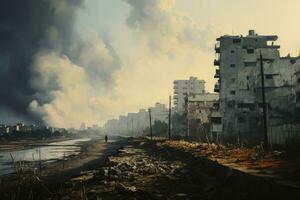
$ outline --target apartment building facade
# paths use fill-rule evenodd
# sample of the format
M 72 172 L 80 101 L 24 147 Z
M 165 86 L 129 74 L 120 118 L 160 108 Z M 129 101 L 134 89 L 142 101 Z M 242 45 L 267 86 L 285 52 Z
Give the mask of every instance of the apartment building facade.
M 176 80 L 173 82 L 174 86 L 173 88 L 174 90 L 174 110 L 177 112 L 182 113 L 186 111 L 186 105 L 187 99 L 189 95 L 193 95 L 204 94 L 205 92 L 205 81 L 203 80 L 199 80 L 198 78 L 194 77 L 190 77 L 190 79 L 188 80 Z
M 278 123 L 288 114 L 283 111 L 292 110 L 295 102 L 294 97 L 292 77 L 294 76 L 299 57 L 280 57 L 279 46 L 274 44 L 278 38 L 276 35 L 257 35 L 254 30 L 250 30 L 248 36 L 230 36 L 226 35 L 217 39 L 217 44 L 215 48 L 217 58 L 213 63 L 217 67 L 215 77 L 218 79 L 214 89 L 215 92 L 219 92 L 220 97 L 219 106 L 219 113 L 214 113 L 221 118 L 222 127 L 222 133 L 226 138 L 233 139 L 240 138 L 260 140 L 262 136 L 262 96 L 261 67 L 260 56 L 262 56 L 263 69 L 268 112 L 268 119 L 270 123 Z M 287 101 L 281 109 L 280 103 Z

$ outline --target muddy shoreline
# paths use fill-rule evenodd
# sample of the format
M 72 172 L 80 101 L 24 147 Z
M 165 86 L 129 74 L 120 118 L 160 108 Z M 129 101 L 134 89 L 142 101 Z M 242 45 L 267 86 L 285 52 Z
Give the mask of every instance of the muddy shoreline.
M 95 139 L 81 144 L 80 154 L 69 156 L 62 160 L 56 160 L 53 162 L 42 166 L 40 171 L 35 172 L 31 170 L 2 176 L 0 178 L 0 199 L 23 199 L 24 195 L 27 197 L 31 195 L 35 197 L 34 199 L 44 199 L 47 197 L 52 197 L 57 200 L 56 195 L 59 195 L 60 191 L 63 190 L 65 183 L 73 177 L 79 176 L 83 172 L 100 168 L 105 162 L 108 155 L 114 155 L 118 152 L 117 150 L 126 144 L 127 140 L 123 138 L 115 138 L 106 144 L 102 139 Z
M 48 164 L 42 171 L 42 175 L 48 179 L 55 179 L 59 176 L 65 180 L 67 180 L 74 176 L 79 175 L 83 171 L 87 171 L 96 169 L 100 167 L 105 161 L 108 156 L 116 154 L 118 149 L 122 147 L 127 141 L 124 139 L 119 138 L 118 140 L 110 141 L 112 142 L 105 143 L 103 139 L 92 140 L 83 144 L 81 147 L 80 153 L 77 155 L 73 155 L 65 158 L 65 160 L 57 160 L 56 162 Z
M 126 140 L 122 138 L 118 138 L 107 143 L 105 143 L 103 139 L 93 139 L 89 141 L 80 143 L 73 146 L 80 146 L 79 153 L 67 156 L 62 159 L 49 160 L 41 162 L 41 166 L 39 170 L 38 175 L 46 181 L 47 180 L 53 181 L 59 177 L 61 181 L 62 176 L 66 180 L 72 176 L 80 174 L 81 171 L 87 170 L 91 170 L 97 167 L 103 163 L 105 159 L 108 155 L 112 154 L 126 142 Z M 65 141 L 65 139 L 52 139 L 54 140 L 41 141 L 33 144 L 31 140 L 25 143 L 21 143 L 22 145 L 18 146 L 17 150 L 28 148 L 38 145 L 48 145 L 48 142 L 56 142 Z M 10 179 L 14 179 L 17 173 L 13 173 L 1 176 L 0 177 L 2 180 L 9 181 Z M 33 173 L 34 169 L 28 169 L 22 173 Z M 38 161 L 33 162 L 26 162 L 27 164 L 34 163 L 38 164 Z M 15 148 L 12 150 L 16 150 Z

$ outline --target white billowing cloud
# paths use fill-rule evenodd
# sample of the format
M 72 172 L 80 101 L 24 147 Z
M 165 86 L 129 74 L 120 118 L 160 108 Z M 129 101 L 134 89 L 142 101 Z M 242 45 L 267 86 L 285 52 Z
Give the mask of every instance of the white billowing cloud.
M 213 47 L 214 37 L 213 32 L 211 27 L 201 27 L 198 22 L 194 21 L 190 15 L 176 11 L 174 8 L 176 1 L 174 0 L 123 0 L 131 6 L 131 11 L 127 21 L 128 26 L 134 30 L 136 29 L 137 37 L 141 37 L 146 40 L 146 43 L 151 50 L 158 51 L 172 55 L 178 50 L 192 47 L 196 48 L 200 48 L 203 50 L 209 50 Z
M 52 126 L 59 127 L 79 127 L 82 121 L 88 124 L 98 124 L 104 120 L 104 116 L 107 115 L 106 110 L 112 94 L 110 84 L 113 80 L 113 73 L 119 67 L 114 65 L 115 61 L 110 51 L 106 46 L 101 38 L 97 35 L 93 35 L 93 37 L 85 38 L 71 50 L 71 57 L 77 57 L 73 60 L 58 51 L 49 51 L 45 50 L 36 55 L 35 61 L 33 65 L 33 72 L 34 76 L 31 81 L 32 86 L 36 91 L 36 99 L 31 102 L 29 109 L 33 112 L 41 116 L 46 123 Z
M 111 88 L 114 84 L 114 71 L 118 70 L 119 66 L 119 62 L 117 57 L 114 53 L 112 48 L 106 44 L 104 40 L 100 36 L 100 35 L 94 32 L 92 32 L 85 35 L 79 42 L 75 43 L 71 46 L 71 54 L 75 62 L 81 66 L 85 68 L 86 73 L 88 74 L 89 82 L 96 86 L 96 85 L 101 84 L 106 87 Z
M 37 56 L 35 63 L 35 72 L 39 75 L 32 82 L 34 87 L 39 91 L 46 95 L 50 95 L 51 101 L 40 105 L 39 99 L 33 100 L 30 106 L 33 112 L 37 112 L 42 115 L 44 121 L 52 125 L 59 127 L 66 127 L 75 126 L 81 123 L 81 119 L 85 118 L 86 120 L 92 114 L 90 108 L 89 95 L 92 89 L 86 80 L 86 74 L 84 69 L 74 64 L 65 56 L 61 56 L 54 52 L 46 53 Z M 52 84 L 56 85 L 53 90 L 49 90 Z M 55 83 L 51 82 L 55 79 Z
M 199 22 L 194 20 L 188 14 L 179 12 L 174 7 L 175 0 L 124 0 L 130 6 L 130 10 L 125 27 L 119 27 L 112 32 L 113 44 L 120 57 L 123 66 L 118 77 L 117 94 L 124 98 L 123 105 L 132 112 L 141 107 L 146 107 L 151 105 L 158 101 L 166 103 L 170 94 L 172 94 L 173 80 L 178 79 L 187 79 L 191 76 L 196 76 L 207 81 L 208 90 L 211 91 L 214 83 L 214 68 L 212 64 L 214 55 L 213 51 L 215 39 L 213 28 L 209 26 L 201 26 Z

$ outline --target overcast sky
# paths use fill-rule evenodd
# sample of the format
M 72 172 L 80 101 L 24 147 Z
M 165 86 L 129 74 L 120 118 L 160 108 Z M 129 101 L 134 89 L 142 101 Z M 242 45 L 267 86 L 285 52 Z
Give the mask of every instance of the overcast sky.
M 300 48 L 300 37 L 298 24 L 299 20 L 300 1 L 296 0 L 225 0 L 177 0 L 175 10 L 189 14 L 194 19 L 204 26 L 209 25 L 213 26 L 219 35 L 230 34 L 246 34 L 248 29 L 255 29 L 258 33 L 265 34 L 279 34 L 279 42 L 282 46 L 283 53 L 291 52 L 298 55 Z M 81 10 L 77 24 L 78 28 L 86 30 L 92 29 L 101 32 L 112 31 L 125 23 L 130 7 L 122 0 L 86 0 L 86 4 L 85 9 Z

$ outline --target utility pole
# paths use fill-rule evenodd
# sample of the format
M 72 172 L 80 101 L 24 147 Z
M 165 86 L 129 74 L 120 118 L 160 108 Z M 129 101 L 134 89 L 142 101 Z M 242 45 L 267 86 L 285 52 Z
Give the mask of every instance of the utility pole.
M 137 123 L 136 126 L 136 133 L 137 135 L 141 135 L 141 131 L 140 128 L 141 130 L 140 123 L 139 119 L 135 122 Z
M 152 126 L 151 113 L 151 109 L 150 108 L 148 109 L 149 115 L 150 129 L 150 135 L 151 141 L 153 137 L 152 130 Z
M 131 118 L 131 122 L 132 130 L 132 137 L 134 135 L 133 122 L 133 118 Z
M 126 122 L 126 135 L 127 133 L 129 137 L 130 134 L 129 128 L 129 124 L 128 120 L 130 119 L 127 119 Z
M 168 132 L 169 140 L 171 140 L 171 94 L 169 97 L 169 122 L 168 126 L 169 124 L 168 128 Z
M 268 138 L 267 115 L 266 101 L 265 94 L 264 74 L 263 61 L 263 57 L 261 51 L 260 54 L 260 64 L 261 78 L 262 96 L 263 115 L 263 122 L 264 140 L 264 147 L 267 152 L 269 148 Z
M 188 117 L 187 118 L 187 132 L 186 137 L 188 138 L 190 135 L 190 121 Z
M 185 101 L 185 115 L 187 123 L 186 136 L 186 140 L 190 135 L 190 123 L 188 113 L 188 108 L 189 110 L 188 105 L 188 95 L 186 92 Z

